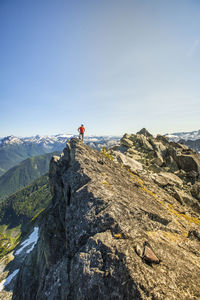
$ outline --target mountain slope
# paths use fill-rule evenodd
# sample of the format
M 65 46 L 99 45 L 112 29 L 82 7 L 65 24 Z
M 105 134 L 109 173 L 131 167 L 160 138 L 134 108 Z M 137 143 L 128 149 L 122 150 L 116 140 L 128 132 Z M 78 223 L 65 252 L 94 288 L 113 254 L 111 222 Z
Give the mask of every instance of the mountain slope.
M 49 154 L 46 154 L 29 158 L 22 162 L 18 165 L 10 169 L 4 174 L 0 177 L 0 199 L 4 198 L 9 195 L 24 187 L 37 178 L 44 174 L 48 172 L 49 168 L 49 163 L 51 158 L 53 154 L 51 153 L 47 153 Z
M 6 171 L 4 169 L 0 168 L 0 176 L 4 174 Z
M 200 171 L 199 155 L 177 144 L 173 146 L 165 138 L 160 136 L 156 140 L 151 136 L 139 135 L 124 136 L 119 147 L 115 147 L 109 151 L 97 152 L 75 139 L 71 139 L 70 144 L 65 148 L 63 157 L 55 157 L 51 160 L 50 169 L 50 186 L 53 198 L 46 214 L 41 222 L 39 239 L 34 249 L 27 257 L 18 274 L 13 296 L 13 300 L 82 299 L 198 299 L 200 295 L 200 288 L 198 284 L 200 268 L 199 255 L 200 248 L 199 221 L 197 210 L 199 210 L 198 202 L 191 196 L 190 201 L 173 196 L 168 188 L 178 189 L 182 186 L 190 188 L 193 182 L 189 175 L 188 160 L 193 161 L 192 167 L 198 175 Z M 173 168 L 177 168 L 178 176 L 167 172 Z M 181 170 L 185 172 L 181 178 Z
M 44 154 L 48 151 L 46 151 L 37 145 L 33 144 L 23 144 L 19 143 L 21 144 L 5 144 L 0 145 L 0 168 L 4 169 L 6 171 L 17 164 L 26 159 L 30 157 L 38 155 Z
M 49 181 L 48 176 L 44 175 L 39 178 L 29 185 L 12 195 L 7 198 L 0 205 L 0 251 L 1 253 L 0 258 L 4 255 L 9 251 L 14 248 L 19 239 L 21 232 L 31 219 L 35 217 L 43 210 L 47 207 L 49 203 L 51 198 L 48 181 Z

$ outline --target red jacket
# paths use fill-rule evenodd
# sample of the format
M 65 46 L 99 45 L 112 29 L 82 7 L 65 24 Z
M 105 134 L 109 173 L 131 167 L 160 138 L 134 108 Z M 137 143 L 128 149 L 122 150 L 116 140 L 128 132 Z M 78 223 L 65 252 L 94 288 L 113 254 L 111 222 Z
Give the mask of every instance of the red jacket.
M 84 126 L 80 126 L 82 127 L 79 127 L 79 130 L 81 134 L 83 134 L 85 130 Z

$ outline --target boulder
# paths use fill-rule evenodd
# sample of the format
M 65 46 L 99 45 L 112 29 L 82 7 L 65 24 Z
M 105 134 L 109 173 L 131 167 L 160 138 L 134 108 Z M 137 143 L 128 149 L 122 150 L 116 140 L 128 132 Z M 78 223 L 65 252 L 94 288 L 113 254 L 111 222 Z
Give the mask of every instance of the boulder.
M 115 155 L 117 159 L 117 161 L 121 163 L 135 173 L 140 172 L 143 170 L 143 165 L 139 162 L 132 158 L 119 152 L 117 153 L 115 153 Z
M 130 139 L 123 137 L 120 141 L 121 145 L 128 147 L 132 147 L 133 145 L 133 141 L 130 140 Z
M 193 171 L 189 171 L 188 173 L 187 171 L 186 178 L 188 180 L 193 184 L 198 180 L 199 176 L 199 172 Z
M 155 174 L 155 176 L 154 180 L 159 186 L 164 187 L 168 185 L 176 186 L 178 187 L 182 187 L 183 183 L 182 181 L 179 177 L 172 173 L 168 172 L 160 172 L 159 174 Z
M 192 187 L 190 191 L 193 197 L 194 197 L 199 200 L 200 200 L 200 182 L 196 182 Z
M 165 155 L 167 147 L 166 149 L 166 147 L 163 143 L 159 142 L 155 142 L 154 145 L 155 143 L 158 152 L 163 156 Z
M 175 197 L 178 201 L 188 205 L 191 207 L 193 207 L 193 209 L 199 213 L 200 213 L 200 206 L 197 200 L 193 197 L 187 193 L 183 190 L 176 190 L 176 194 Z
M 153 149 L 152 145 L 151 145 L 146 137 L 142 135 L 137 135 L 136 143 L 138 144 L 141 150 L 142 151 L 144 152 L 149 151 L 153 151 Z
M 193 197 L 191 195 L 187 190 L 180 189 L 174 186 L 169 186 L 171 187 L 167 189 L 168 193 L 172 196 L 182 205 L 184 205 L 184 212 L 182 213 L 186 213 L 187 212 L 187 208 L 188 206 L 192 207 L 198 214 L 200 211 L 200 205 L 198 201 Z
M 182 206 L 184 203 L 183 198 L 181 192 L 182 191 L 174 187 L 172 187 L 169 191 L 169 192 Z
M 183 170 L 181 169 L 182 170 L 178 170 L 173 173 L 178 176 L 178 177 L 184 181 L 185 181 L 187 177 L 186 176 L 187 173 Z
M 169 155 L 169 156 L 166 157 L 165 162 L 165 166 L 169 168 L 171 172 L 173 172 L 179 170 L 178 166 L 176 162 L 173 158 L 173 157 Z
M 200 155 L 196 154 L 197 155 L 194 154 L 190 155 L 177 155 L 175 159 L 177 163 L 179 168 L 182 169 L 187 172 L 194 171 L 199 173 L 200 171 Z
M 155 152 L 154 156 L 155 154 L 155 158 L 150 162 L 157 165 L 161 167 L 163 165 L 163 161 L 164 162 L 162 157 L 160 153 L 159 152 Z

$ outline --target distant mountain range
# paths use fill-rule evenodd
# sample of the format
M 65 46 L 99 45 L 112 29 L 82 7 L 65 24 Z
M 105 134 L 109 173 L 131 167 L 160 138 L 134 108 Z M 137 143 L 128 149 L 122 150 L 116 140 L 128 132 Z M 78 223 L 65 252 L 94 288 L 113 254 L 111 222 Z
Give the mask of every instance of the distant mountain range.
M 61 152 L 65 146 L 66 142 L 72 137 L 76 137 L 75 135 L 69 134 L 56 134 L 58 135 L 40 136 L 39 135 L 28 137 L 24 137 L 8 136 L 0 139 L 0 176 L 8 170 L 21 162 L 27 158 L 52 152 L 57 151 Z M 165 135 L 172 141 L 178 141 L 182 140 L 186 145 L 196 150 L 196 151 L 200 151 L 200 130 L 189 132 L 178 132 L 170 134 Z M 85 136 L 85 143 L 91 147 L 95 149 L 99 150 L 103 147 L 110 147 L 119 143 L 121 136 Z
M 169 140 L 176 142 L 183 143 L 188 146 L 188 147 L 193 149 L 200 153 L 200 130 L 196 131 L 188 132 L 183 132 L 168 134 L 164 135 L 166 136 L 170 139 Z
M 52 152 L 57 151 L 61 152 L 65 146 L 67 140 L 74 136 L 70 134 L 59 134 L 61 135 L 43 136 L 39 136 L 39 135 L 31 137 L 27 137 L 21 138 L 13 136 L 8 136 L 0 139 L 0 176 L 8 170 L 17 164 L 30 157 Z M 120 137 L 116 136 L 85 136 L 85 143 L 94 148 L 99 150 L 104 146 L 110 146 L 114 145 L 119 142 Z
M 176 142 L 180 140 L 195 140 L 200 139 L 200 130 L 196 130 L 198 131 L 186 132 L 181 132 L 169 134 L 165 134 L 165 136 L 167 136 L 171 141 L 175 141 Z

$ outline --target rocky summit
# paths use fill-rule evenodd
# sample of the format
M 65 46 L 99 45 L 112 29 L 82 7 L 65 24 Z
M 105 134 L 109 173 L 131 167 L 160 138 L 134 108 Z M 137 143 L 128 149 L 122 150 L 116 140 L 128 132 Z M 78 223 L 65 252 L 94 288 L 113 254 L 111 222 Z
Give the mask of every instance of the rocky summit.
M 23 300 L 107 299 L 200 299 L 199 275 L 200 271 L 200 221 L 199 217 L 200 183 L 200 155 L 183 145 L 169 142 L 167 138 L 159 135 L 155 138 L 145 130 L 141 130 L 138 134 L 124 135 L 120 145 L 97 152 L 76 139 L 72 138 L 60 157 L 54 156 L 51 161 L 49 175 L 52 201 L 49 207 L 41 214 L 39 239 L 34 249 L 26 258 L 18 274 L 14 290 L 13 299 L 18 300 Z

